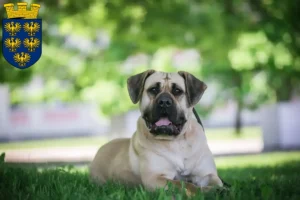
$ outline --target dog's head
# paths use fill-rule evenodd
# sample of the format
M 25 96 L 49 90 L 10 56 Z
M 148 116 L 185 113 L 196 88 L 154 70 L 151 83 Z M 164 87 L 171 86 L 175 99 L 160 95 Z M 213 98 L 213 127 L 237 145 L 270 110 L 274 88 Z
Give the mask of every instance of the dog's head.
M 128 92 L 133 103 L 137 103 L 140 102 L 140 109 L 144 122 L 144 124 L 151 134 L 160 138 L 166 136 L 170 136 L 175 137 L 186 131 L 184 131 L 186 123 L 191 116 L 194 105 L 198 103 L 200 99 L 207 87 L 206 84 L 187 72 L 180 71 L 177 73 L 172 73 L 158 72 L 153 70 L 149 70 L 142 73 L 132 76 L 127 80 Z

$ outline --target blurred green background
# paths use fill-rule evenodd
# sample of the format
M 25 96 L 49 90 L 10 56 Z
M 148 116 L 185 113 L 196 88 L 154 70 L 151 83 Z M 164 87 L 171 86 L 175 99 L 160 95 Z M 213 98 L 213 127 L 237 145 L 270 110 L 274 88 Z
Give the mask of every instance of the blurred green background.
M 213 1 L 208 0 L 196 1 L 175 0 L 157 1 L 108 0 L 104 1 L 98 0 L 83 1 L 77 0 L 47 0 L 45 1 L 25 1 L 29 3 L 37 3 L 41 5 L 39 17 L 43 19 L 43 49 L 42 56 L 36 64 L 28 69 L 24 70 L 15 69 L 6 62 L 2 56 L 0 60 L 0 83 L 9 84 L 12 104 L 49 102 L 53 101 L 70 102 L 96 102 L 99 108 L 99 114 L 107 117 L 137 108 L 129 99 L 126 87 L 126 79 L 131 75 L 150 68 L 168 71 L 186 70 L 203 80 L 217 83 L 217 94 L 209 105 L 197 105 L 197 110 L 206 115 L 213 109 L 231 100 L 237 103 L 238 107 L 235 120 L 236 133 L 240 132 L 241 123 L 240 116 L 243 108 L 257 109 L 261 104 L 289 101 L 300 93 L 300 22 L 299 1 L 261 0 L 253 1 L 235 0 Z M 196 58 L 196 62 L 174 63 L 174 55 L 183 50 L 190 50 L 198 52 L 200 56 Z M 19 88 L 34 77 L 41 77 L 45 88 L 28 93 Z M 132 60 L 126 66 L 126 62 L 133 56 L 142 57 L 143 62 Z M 3 6 L 0 10 L 2 17 L 7 17 Z M 5 0 L 0 3 L 9 3 Z
M 163 193 L 153 195 L 141 189 L 126 190 L 122 187 L 108 184 L 101 188 L 88 182 L 87 173 L 71 173 L 58 167 L 62 163 L 83 164 L 86 172 L 86 164 L 92 160 L 99 147 L 113 137 L 123 137 L 121 130 L 125 130 L 131 134 L 135 128 L 134 116 L 138 115 L 138 106 L 132 103 L 127 92 L 126 81 L 129 76 L 150 69 L 173 72 L 181 70 L 188 71 L 208 84 L 208 88 L 196 108 L 204 123 L 209 146 L 214 156 L 245 154 L 258 154 L 238 157 L 224 157 L 216 158 L 216 163 L 221 177 L 232 185 L 232 189 L 224 196 L 217 194 L 212 199 L 273 199 L 299 199 L 299 152 L 277 152 L 269 154 L 260 154 L 267 150 L 274 150 L 300 149 L 299 135 L 300 97 L 300 0 L 225 0 L 221 1 L 205 0 L 145 0 L 141 1 L 131 0 L 48 0 L 44 1 L 24 1 L 29 3 L 37 3 L 41 5 L 39 16 L 42 20 L 43 41 L 42 56 L 36 64 L 24 71 L 10 66 L 0 55 L 0 153 L 6 152 L 0 156 L 0 171 L 5 184 L 0 185 L 0 192 L 6 198 L 39 199 L 62 199 L 66 198 L 81 199 L 94 199 L 100 197 L 114 199 L 166 199 Z M 89 135 L 81 132 L 75 139 L 71 132 L 79 128 L 81 122 L 86 130 L 95 130 L 105 134 Z M 54 165 L 54 170 L 28 168 L 24 168 L 26 163 Z M 110 130 L 94 124 L 95 115 L 110 122 Z M 85 103 L 97 106 L 97 114 L 90 112 L 95 107 L 82 107 L 88 112 L 82 112 L 77 106 Z M 228 126 L 217 126 L 219 121 L 234 121 Z M 40 136 L 43 140 L 24 140 L 26 134 L 31 139 Z M 17 3 L 18 1 L 0 0 L 0 5 L 7 3 Z M 4 7 L 0 7 L 1 17 L 6 18 Z M 270 105 L 270 109 L 264 113 L 258 111 Z M 10 163 L 19 165 L 22 169 L 11 167 Z M 205 122 L 213 113 L 215 117 Z M 246 111 L 254 111 L 253 116 Z M 244 115 L 248 121 L 245 126 Z M 216 124 L 208 126 L 211 121 Z M 118 131 L 119 135 L 112 134 Z

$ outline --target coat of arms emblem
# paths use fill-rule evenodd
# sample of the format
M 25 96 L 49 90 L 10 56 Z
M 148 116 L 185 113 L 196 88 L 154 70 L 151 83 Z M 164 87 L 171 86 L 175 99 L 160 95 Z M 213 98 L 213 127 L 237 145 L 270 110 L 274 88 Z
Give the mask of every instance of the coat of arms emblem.
M 4 4 L 7 14 L 7 19 L 3 19 L 2 24 L 2 40 L 3 55 L 7 62 L 17 68 L 22 69 L 28 68 L 37 62 L 41 56 L 42 50 L 42 20 L 37 18 L 40 5 L 36 4 L 31 4 L 30 10 L 27 10 L 27 3 L 17 3 L 17 10 L 14 9 L 14 4 L 10 3 Z

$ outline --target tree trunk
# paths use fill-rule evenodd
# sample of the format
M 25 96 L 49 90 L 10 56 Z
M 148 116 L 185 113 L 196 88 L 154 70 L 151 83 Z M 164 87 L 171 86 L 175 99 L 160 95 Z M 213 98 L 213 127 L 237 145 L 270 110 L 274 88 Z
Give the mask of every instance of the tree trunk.
M 241 134 L 242 122 L 241 115 L 243 107 L 243 101 L 239 98 L 237 102 L 237 107 L 235 119 L 235 131 L 236 135 L 240 136 Z
M 293 86 L 291 78 L 291 75 L 284 75 L 286 76 L 281 75 L 282 84 L 280 84 L 280 86 L 275 89 L 276 99 L 277 102 L 285 102 L 290 100 L 292 96 L 293 90 Z
M 243 85 L 243 76 L 238 74 L 236 74 L 235 79 L 236 92 L 235 96 L 235 100 L 237 104 L 236 111 L 234 126 L 235 126 L 235 133 L 238 137 L 239 136 L 241 135 L 242 121 L 241 116 L 244 105 L 243 99 L 244 101 L 243 93 L 244 93 L 242 85 Z

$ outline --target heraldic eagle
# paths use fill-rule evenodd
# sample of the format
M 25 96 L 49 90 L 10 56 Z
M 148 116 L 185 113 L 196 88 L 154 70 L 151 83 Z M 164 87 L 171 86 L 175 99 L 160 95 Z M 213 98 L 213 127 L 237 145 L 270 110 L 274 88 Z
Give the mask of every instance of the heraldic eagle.
M 10 36 L 15 36 L 17 32 L 19 32 L 21 29 L 21 24 L 17 22 L 18 23 L 16 23 L 12 21 L 12 22 L 9 23 L 9 22 L 4 25 L 4 28 L 6 32 L 9 32 Z
M 38 32 L 40 28 L 40 24 L 36 22 L 29 22 L 31 23 L 26 22 L 23 26 L 23 27 L 26 33 L 27 31 L 29 36 L 34 36 L 36 32 Z
M 33 52 L 35 51 L 35 47 L 36 49 L 40 44 L 40 40 L 36 38 L 31 37 L 30 39 L 28 38 L 26 38 L 23 42 L 24 46 L 29 49 L 28 50 L 29 52 Z
M 20 52 L 22 53 L 16 53 L 14 56 L 15 63 L 16 61 L 19 65 L 20 66 L 25 66 L 27 62 L 29 62 L 31 57 L 30 56 L 28 53 Z
M 17 48 L 19 48 L 21 44 L 21 40 L 18 38 L 7 38 L 4 42 L 5 46 L 10 49 L 8 50 L 11 52 L 15 52 Z

